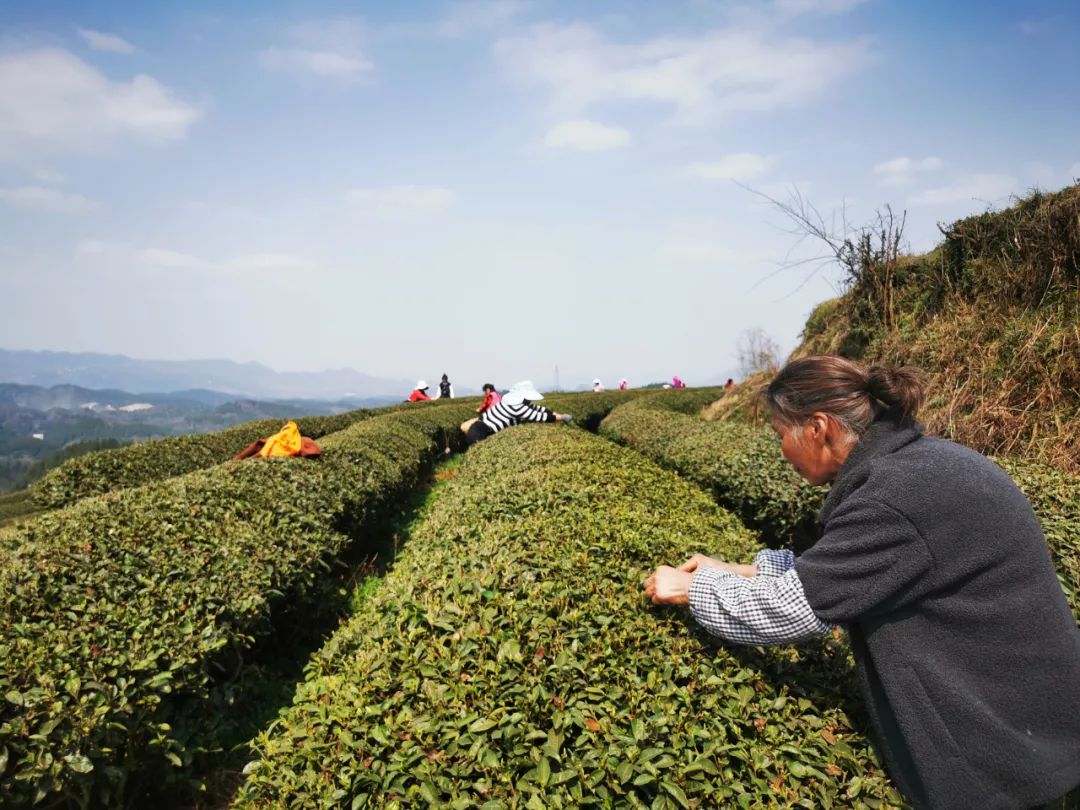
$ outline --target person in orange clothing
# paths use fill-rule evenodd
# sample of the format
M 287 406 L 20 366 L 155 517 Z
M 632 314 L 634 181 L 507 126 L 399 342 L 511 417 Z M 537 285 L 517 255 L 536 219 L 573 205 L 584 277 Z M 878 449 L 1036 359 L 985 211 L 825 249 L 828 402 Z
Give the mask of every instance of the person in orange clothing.
M 416 385 L 416 386 L 409 396 L 407 401 L 411 402 L 428 401 L 432 398 L 427 394 L 428 384 L 423 380 L 419 380 Z

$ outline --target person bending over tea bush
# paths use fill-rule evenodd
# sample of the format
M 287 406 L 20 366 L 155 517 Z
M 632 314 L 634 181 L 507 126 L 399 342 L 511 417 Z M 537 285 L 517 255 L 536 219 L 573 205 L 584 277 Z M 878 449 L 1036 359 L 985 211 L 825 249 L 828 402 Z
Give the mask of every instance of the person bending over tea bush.
M 645 583 L 645 594 L 656 604 L 688 605 L 696 621 L 710 633 L 734 644 L 760 645 L 793 643 L 828 633 L 837 623 L 847 627 L 874 739 L 889 774 L 916 808 L 993 808 L 1074 807 L 1080 798 L 1080 634 L 1057 580 L 1033 509 L 1009 476 L 983 455 L 949 441 L 928 436 L 913 418 L 925 395 L 923 375 L 915 368 L 865 367 L 839 357 L 818 355 L 789 363 L 767 387 L 767 404 L 785 457 L 810 484 L 832 484 L 820 513 L 821 539 L 797 558 L 788 550 L 761 550 L 752 565 L 733 564 L 698 554 L 677 567 L 660 566 Z
M 543 395 L 537 391 L 531 381 L 523 381 L 513 385 L 509 391 L 496 403 L 482 412 L 479 418 L 468 424 L 466 435 L 467 446 L 471 446 L 503 429 L 525 422 L 569 422 L 573 417 L 569 414 L 558 414 L 542 406 L 538 406 L 531 403 L 543 399 Z

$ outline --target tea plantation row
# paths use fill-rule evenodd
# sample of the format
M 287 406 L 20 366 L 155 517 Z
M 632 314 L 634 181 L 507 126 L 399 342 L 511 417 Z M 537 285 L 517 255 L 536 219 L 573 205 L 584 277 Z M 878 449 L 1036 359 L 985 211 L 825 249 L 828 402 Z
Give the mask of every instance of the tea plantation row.
M 7 804 L 65 797 L 75 806 L 114 807 L 165 764 L 186 767 L 201 747 L 212 747 L 216 708 L 212 688 L 222 667 L 237 668 L 245 650 L 267 633 L 273 606 L 317 605 L 329 563 L 352 543 L 359 528 L 375 514 L 405 497 L 469 409 L 462 406 L 376 417 L 324 438 L 322 459 L 249 460 L 80 501 L 74 506 L 39 517 L 15 536 L 0 574 L 0 785 Z
M 115 807 L 161 776 L 182 776 L 206 748 L 212 750 L 226 690 L 221 673 L 242 669 L 245 652 L 271 631 L 274 612 L 286 604 L 293 613 L 316 610 L 335 581 L 327 572 L 337 556 L 354 544 L 370 520 L 401 504 L 437 453 L 463 440 L 457 425 L 472 414 L 475 403 L 457 401 L 392 409 L 321 439 L 324 455 L 320 460 L 284 459 L 238 461 L 94 497 L 41 517 L 5 538 L 0 551 L 0 762 L 0 789 L 6 805 L 58 800 L 71 806 Z M 551 404 L 594 426 L 627 395 L 555 396 Z
M 804 547 L 815 539 L 817 513 L 822 502 L 824 490 L 808 485 L 782 457 L 775 434 L 771 430 L 740 422 L 705 422 L 695 414 L 702 404 L 697 390 L 689 390 L 642 397 L 613 411 L 600 425 L 601 435 L 639 451 L 651 459 L 678 472 L 711 492 L 718 503 L 736 513 L 746 525 L 758 531 L 767 545 Z
M 114 449 L 87 454 L 70 460 L 51 471 L 32 488 L 33 498 L 39 507 L 51 509 L 68 505 L 82 498 L 165 479 L 212 466 L 230 459 L 254 441 L 277 432 L 283 423 L 281 419 L 266 419 L 246 423 L 215 433 L 163 438 Z M 364 408 L 338 415 L 298 418 L 297 423 L 303 435 L 316 439 L 342 429 L 375 413 Z
M 214 433 L 157 439 L 121 448 L 88 454 L 71 460 L 51 471 L 32 488 L 32 498 L 38 508 L 51 509 L 69 505 L 82 498 L 165 479 L 223 463 L 257 439 L 273 434 L 280 428 L 283 420 L 267 419 L 247 423 Z M 374 410 L 362 409 L 331 416 L 302 417 L 296 421 L 302 434 L 315 439 L 343 429 L 360 420 L 397 411 L 413 411 L 441 407 L 477 406 L 479 397 L 453 400 L 438 400 L 428 403 L 405 403 Z M 625 402 L 637 392 L 596 395 L 590 393 L 591 401 L 581 394 L 555 395 L 544 402 L 556 408 L 563 404 L 562 410 L 587 407 L 582 416 L 588 428 L 595 429 L 596 425 L 588 423 L 594 414 L 606 414 L 612 404 Z
M 801 648 L 762 650 L 711 648 L 695 635 L 683 612 L 650 608 L 641 594 L 642 579 L 659 561 L 675 562 L 699 550 L 746 558 L 755 550 L 756 538 L 696 487 L 626 449 L 581 431 L 524 425 L 477 444 L 432 506 L 378 590 L 313 660 L 291 710 L 256 741 L 261 757 L 249 764 L 237 808 L 422 807 L 475 808 L 621 806 L 654 808 L 783 805 L 828 808 L 860 801 L 871 807 L 900 806 L 900 798 L 879 769 L 865 739 L 853 731 L 842 704 L 854 688 L 845 648 L 830 638 Z
M 600 434 L 644 453 L 649 458 L 682 474 L 712 492 L 718 503 L 736 512 L 747 525 L 759 530 L 768 544 L 803 547 L 816 537 L 816 517 L 826 490 L 809 486 L 783 458 L 773 430 L 737 422 L 706 422 L 689 414 L 688 402 L 680 402 L 679 393 L 642 397 L 613 411 L 601 424 Z M 995 459 L 1011 476 L 1029 498 L 1040 521 L 1056 568 L 1073 613 L 1080 619 L 1080 478 L 1042 465 L 1010 459 Z

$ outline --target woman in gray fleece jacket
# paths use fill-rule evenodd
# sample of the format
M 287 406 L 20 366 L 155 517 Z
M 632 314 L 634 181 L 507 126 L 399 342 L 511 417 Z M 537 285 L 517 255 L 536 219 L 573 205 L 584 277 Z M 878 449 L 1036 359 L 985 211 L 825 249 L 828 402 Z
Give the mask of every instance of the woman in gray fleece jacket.
M 760 551 L 753 565 L 738 565 L 698 555 L 677 567 L 660 566 L 645 584 L 646 595 L 656 604 L 688 604 L 696 620 L 710 632 L 730 642 L 753 645 L 790 643 L 821 635 L 840 623 L 848 630 L 875 743 L 895 784 L 916 808 L 983 810 L 1080 806 L 1080 634 L 1055 575 L 1041 530 L 1027 499 L 1005 473 L 984 456 L 958 444 L 925 435 L 913 416 L 926 395 L 921 373 L 911 368 L 864 367 L 839 357 L 821 356 L 792 361 L 769 385 L 767 398 L 785 458 L 812 484 L 833 484 L 820 514 L 821 538 L 797 559 L 788 551 Z

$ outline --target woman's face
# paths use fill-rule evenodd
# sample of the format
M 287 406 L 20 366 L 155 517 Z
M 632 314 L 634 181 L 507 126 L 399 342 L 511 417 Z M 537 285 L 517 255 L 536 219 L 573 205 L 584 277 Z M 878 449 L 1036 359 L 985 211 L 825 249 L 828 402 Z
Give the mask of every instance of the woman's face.
M 850 451 L 850 444 L 844 440 L 836 422 L 823 414 L 816 413 L 804 425 L 788 426 L 773 418 L 771 425 L 780 438 L 782 454 L 799 474 L 810 483 L 817 486 L 832 482 Z

